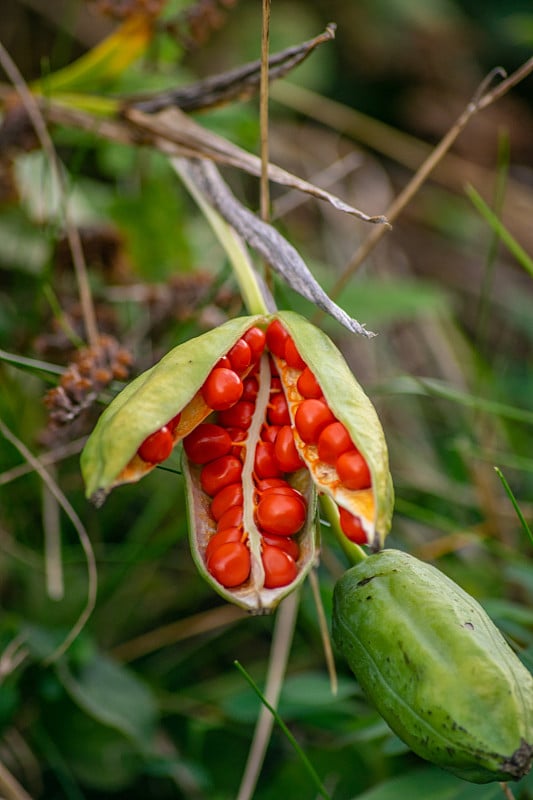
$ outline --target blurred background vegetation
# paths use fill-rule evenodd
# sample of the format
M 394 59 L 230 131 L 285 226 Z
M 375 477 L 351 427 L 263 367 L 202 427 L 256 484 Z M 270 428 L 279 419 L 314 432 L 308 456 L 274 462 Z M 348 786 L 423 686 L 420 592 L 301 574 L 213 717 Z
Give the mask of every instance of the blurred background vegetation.
M 77 461 L 84 439 L 116 384 L 72 424 L 51 424 L 43 397 L 74 357 L 85 334 L 57 186 L 27 124 L 6 125 L 17 96 L 6 91 L 0 145 L 0 417 L 11 432 L 42 457 L 88 530 L 96 558 L 99 588 L 96 609 L 69 652 L 51 665 L 45 661 L 80 615 L 87 593 L 87 565 L 76 531 L 38 475 L 12 443 L 0 436 L 0 778 L 4 797 L 22 799 L 190 798 L 224 800 L 236 797 L 260 704 L 232 663 L 237 658 L 260 685 L 264 684 L 275 618 L 249 618 L 224 605 L 196 572 L 189 553 L 182 482 L 177 474 L 157 469 L 136 487 L 120 487 L 98 511 L 85 500 Z M 482 602 L 529 667 L 533 665 L 533 573 L 531 544 L 493 467 L 501 468 L 527 521 L 533 518 L 533 298 L 531 262 L 511 254 L 465 193 L 471 182 L 527 253 L 533 253 L 533 79 L 529 77 L 490 108 L 474 116 L 454 147 L 336 298 L 347 311 L 380 335 L 370 341 L 355 339 L 330 320 L 322 319 L 378 408 L 388 441 L 397 498 L 390 544 L 436 564 Z M 370 213 L 383 214 L 415 170 L 455 121 L 488 71 L 499 65 L 512 73 L 533 50 L 533 12 L 528 1 L 438 0 L 273 0 L 270 50 L 297 44 L 337 22 L 336 41 L 324 45 L 291 75 L 271 88 L 270 159 Z M 164 158 L 146 148 L 130 148 L 65 126 L 50 129 L 65 171 L 71 213 L 83 245 L 99 327 L 132 353 L 132 375 L 146 368 L 174 344 L 244 311 L 231 271 L 204 219 Z M 439 797 L 481 800 L 503 796 L 500 785 L 472 786 L 430 767 L 409 753 L 369 706 L 340 658 L 338 694 L 331 695 L 312 593 L 305 584 L 279 710 L 335 800 Z M 190 83 L 260 57 L 261 3 L 248 0 L 183 0 L 166 4 L 157 33 L 144 56 L 102 92 L 137 93 Z M 28 83 L 63 67 L 94 46 L 116 26 L 110 2 L 86 4 L 78 0 L 13 0 L 2 18 L 1 39 Z M 297 248 L 324 287 L 331 291 L 369 234 L 369 226 L 303 196 L 272 187 L 274 223 Z M 317 790 L 281 731 L 275 728 L 255 796 L 259 800 L 288 796 L 312 800 Z M 198 122 L 253 152 L 259 152 L 259 105 L 254 98 L 196 116 Z M 329 617 L 333 584 L 348 565 L 324 526 L 319 588 Z M 257 181 L 234 170 L 223 171 L 235 191 L 254 211 L 259 206 Z M 311 306 L 277 281 L 277 304 L 313 315 Z M 533 797 L 533 778 L 512 788 L 521 800 Z M 113 7 L 127 17 L 132 7 L 124 0 Z

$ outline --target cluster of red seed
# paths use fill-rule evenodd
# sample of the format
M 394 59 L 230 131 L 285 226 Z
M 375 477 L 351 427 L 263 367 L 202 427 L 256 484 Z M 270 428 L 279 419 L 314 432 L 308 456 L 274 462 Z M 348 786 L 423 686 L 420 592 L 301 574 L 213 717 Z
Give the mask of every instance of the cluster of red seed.
M 298 352 L 293 340 L 280 322 L 276 319 L 268 327 L 266 336 L 268 349 L 277 357 L 284 360 L 289 367 L 300 372 L 296 384 L 297 391 L 303 399 L 298 405 L 294 417 L 295 428 L 305 447 L 315 448 L 319 460 L 335 468 L 340 485 L 349 490 L 363 490 L 371 487 L 371 476 L 367 463 L 354 444 L 346 427 L 335 418 L 324 397 L 322 390 L 315 377 Z M 359 519 L 343 508 L 339 507 L 341 528 L 348 539 L 361 544 L 366 543 L 367 537 Z
M 247 457 L 248 430 L 254 417 L 259 386 L 258 377 L 260 360 L 265 348 L 299 374 L 295 385 L 301 399 L 296 408 L 293 428 L 288 405 L 274 360 L 270 356 L 270 385 L 266 415 L 253 455 L 253 518 L 261 537 L 261 556 L 265 575 L 264 586 L 269 589 L 286 586 L 297 577 L 300 548 L 295 537 L 303 527 L 308 512 L 304 496 L 288 483 L 287 476 L 305 466 L 295 442 L 295 429 L 306 456 L 313 448 L 319 460 L 335 468 L 338 484 L 349 490 L 368 489 L 371 485 L 371 476 L 366 462 L 355 446 L 345 426 L 335 418 L 316 379 L 299 354 L 292 338 L 279 321 L 275 319 L 265 331 L 257 327 L 250 328 L 214 367 L 201 388 L 203 400 L 216 416 L 198 426 L 184 438 L 184 449 L 191 463 L 201 466 L 200 481 L 202 489 L 211 499 L 209 508 L 214 530 L 204 554 L 208 571 L 226 588 L 241 586 L 249 579 L 251 570 L 251 556 L 244 517 L 243 465 Z M 145 461 L 155 464 L 165 460 L 172 451 L 179 414 L 141 443 L 137 454 Z M 366 535 L 358 518 L 340 507 L 340 521 L 343 532 L 352 541 L 366 543 Z
M 243 464 L 247 453 L 247 432 L 253 419 L 259 387 L 257 375 L 259 359 L 265 347 L 265 334 L 260 328 L 251 328 L 236 344 L 209 375 L 202 389 L 204 400 L 217 414 L 216 423 L 207 422 L 200 425 L 184 439 L 185 452 L 191 462 L 202 466 L 199 479 L 203 489 L 211 499 L 210 512 L 216 524 L 216 530 L 208 542 L 205 558 L 208 571 L 226 588 L 240 586 L 248 580 L 251 569 L 251 554 L 247 543 L 248 533 L 244 527 L 244 495 L 242 483 Z M 296 579 L 300 545 L 292 537 L 300 531 L 306 519 L 307 508 L 305 498 L 286 481 L 286 474 L 304 466 L 295 449 L 290 426 L 290 416 L 279 378 L 272 374 L 266 417 L 253 456 L 253 495 L 254 521 L 261 536 L 261 556 L 265 575 L 264 587 L 275 588 L 287 585 Z M 291 452 L 282 441 L 288 437 L 279 435 L 286 429 L 290 434 Z

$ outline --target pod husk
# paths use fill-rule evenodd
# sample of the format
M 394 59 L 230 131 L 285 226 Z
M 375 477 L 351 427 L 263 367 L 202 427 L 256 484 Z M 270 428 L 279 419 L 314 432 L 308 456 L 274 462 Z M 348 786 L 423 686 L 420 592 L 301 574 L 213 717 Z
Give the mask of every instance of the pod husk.
M 340 484 L 334 468 L 319 461 L 316 446 L 303 443 L 295 430 L 295 440 L 301 454 L 309 468 L 319 492 L 328 493 L 337 504 L 359 517 L 367 534 L 368 542 L 373 549 L 380 549 L 390 528 L 394 499 L 392 480 L 389 469 L 388 452 L 382 427 L 373 405 L 355 378 L 339 350 L 325 333 L 296 313 L 288 311 L 280 311 L 277 316 L 291 335 L 302 358 L 315 376 L 334 415 L 348 430 L 354 443 L 367 462 L 372 478 L 372 485 L 370 489 L 355 491 L 348 490 Z M 296 387 L 299 371 L 290 368 L 280 358 L 276 360 L 286 394 L 293 423 L 297 407 L 303 400 Z
M 257 316 L 235 318 L 212 330 L 175 347 L 156 364 L 133 380 L 118 394 L 101 415 L 81 455 L 81 468 L 86 488 L 86 495 L 99 505 L 111 489 L 118 485 L 137 481 L 155 467 L 143 461 L 135 454 L 142 442 L 181 411 L 182 417 L 174 435 L 175 445 L 212 412 L 198 392 L 215 364 L 249 328 L 265 318 Z

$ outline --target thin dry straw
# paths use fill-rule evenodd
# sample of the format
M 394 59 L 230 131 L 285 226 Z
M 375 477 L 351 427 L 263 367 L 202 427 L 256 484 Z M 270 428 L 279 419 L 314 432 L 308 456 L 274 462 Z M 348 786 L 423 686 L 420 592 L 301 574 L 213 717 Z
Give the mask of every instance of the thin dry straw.
M 87 622 L 95 606 L 97 590 L 97 572 L 94 554 L 87 532 L 76 512 L 66 497 L 39 460 L 28 449 L 9 429 L 0 418 L 0 433 L 13 445 L 44 481 L 51 493 L 57 500 L 71 521 L 77 533 L 86 557 L 88 572 L 88 585 L 86 605 L 65 639 L 53 653 L 45 659 L 45 663 L 50 663 L 56 660 L 64 653 L 77 637 Z

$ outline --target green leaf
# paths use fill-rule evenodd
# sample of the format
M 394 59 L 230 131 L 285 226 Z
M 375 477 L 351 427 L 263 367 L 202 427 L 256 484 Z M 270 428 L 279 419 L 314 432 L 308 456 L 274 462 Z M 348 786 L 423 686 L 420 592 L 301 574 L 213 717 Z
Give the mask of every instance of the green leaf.
M 424 800 L 494 800 L 503 796 L 499 784 L 477 785 L 467 784 L 461 780 L 436 768 L 429 767 L 417 770 L 385 782 L 359 795 L 357 800 L 398 800 L 398 798 L 424 798 Z
M 141 682 L 132 671 L 101 654 L 97 654 L 75 674 L 64 660 L 57 665 L 57 673 L 65 689 L 75 703 L 86 713 L 102 724 L 117 730 L 135 742 L 139 749 L 146 751 L 154 734 L 157 720 L 157 710 L 155 700 L 147 685 Z
M 65 793 L 60 796 L 72 800 L 86 797 L 77 787 L 75 779 L 94 789 L 107 792 L 118 791 L 125 788 L 138 778 L 145 768 L 144 760 L 133 742 L 118 731 L 102 724 L 87 714 L 64 696 L 60 701 L 42 706 L 43 718 L 42 724 L 46 731 L 37 731 L 42 750 L 47 754 L 49 763 L 61 777 Z M 67 779 L 69 783 L 70 792 L 64 787 Z

